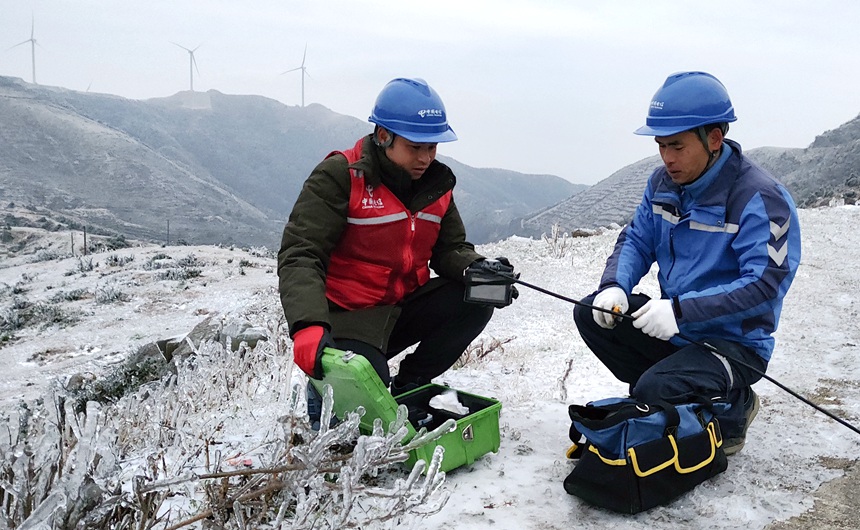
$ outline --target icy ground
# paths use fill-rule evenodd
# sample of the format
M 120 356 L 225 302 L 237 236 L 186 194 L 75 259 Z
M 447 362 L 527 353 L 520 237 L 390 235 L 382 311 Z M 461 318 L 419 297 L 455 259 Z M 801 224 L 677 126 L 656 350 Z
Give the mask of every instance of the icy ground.
M 419 527 L 430 529 L 623 529 L 688 528 L 761 529 L 812 509 L 817 488 L 843 474 L 843 469 L 856 460 L 860 437 L 764 380 L 755 386 L 764 406 L 750 429 L 745 450 L 729 459 L 729 470 L 670 504 L 632 517 L 596 509 L 565 493 L 561 482 L 573 465 L 564 458 L 568 425 L 566 405 L 623 394 L 626 389 L 590 355 L 573 327 L 570 304 L 522 287 L 514 306 L 498 311 L 480 339 L 505 341 L 502 350 L 444 375 L 436 382 L 501 401 L 501 449 L 470 466 L 449 472 L 444 486 L 450 493 L 448 504 Z M 224 315 L 263 327 L 279 318 L 274 260 L 237 249 L 213 247 L 149 247 L 125 249 L 111 254 L 136 256 L 133 263 L 116 269 L 103 265 L 108 253 L 92 256 L 100 265 L 88 274 L 66 274 L 76 266 L 76 258 L 30 263 L 27 257 L 5 258 L 0 263 L 0 287 L 21 284 L 30 300 L 48 299 L 59 290 L 113 288 L 129 294 L 129 301 L 97 305 L 91 297 L 64 305 L 80 312 L 80 323 L 21 331 L 16 342 L 0 348 L 0 407 L 11 408 L 21 399 L 36 399 L 55 377 L 62 381 L 76 373 L 103 373 L 140 345 L 157 339 L 183 335 L 208 315 Z M 860 423 L 860 330 L 856 303 L 860 277 L 860 207 L 844 207 L 801 211 L 804 250 L 801 268 L 785 303 L 769 375 L 854 424 Z M 618 231 L 612 230 L 598 236 L 575 239 L 560 258 L 546 242 L 516 238 L 478 248 L 487 256 L 508 256 L 526 281 L 576 299 L 593 291 Z M 233 414 L 224 431 L 248 449 L 284 408 L 281 390 L 256 395 L 252 411 Z M 178 259 L 193 254 L 203 265 L 201 276 L 184 281 L 155 281 L 138 266 L 160 252 Z M 645 292 L 655 293 L 654 274 L 641 285 Z M 250 384 L 265 386 L 263 373 L 249 375 Z

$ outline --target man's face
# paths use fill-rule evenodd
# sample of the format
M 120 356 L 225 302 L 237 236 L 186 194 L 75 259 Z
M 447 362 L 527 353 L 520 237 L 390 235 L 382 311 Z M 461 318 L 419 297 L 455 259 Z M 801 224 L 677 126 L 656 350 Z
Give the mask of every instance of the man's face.
M 437 145 L 436 143 L 415 143 L 400 136 L 396 136 L 391 146 L 386 149 L 386 154 L 390 160 L 408 172 L 411 176 L 412 180 L 417 180 L 421 177 L 435 158 Z
M 699 177 L 705 169 L 709 161 L 709 154 L 705 149 L 697 134 L 691 131 L 685 131 L 674 135 L 654 138 L 659 147 L 660 155 L 672 181 L 679 185 L 689 184 Z

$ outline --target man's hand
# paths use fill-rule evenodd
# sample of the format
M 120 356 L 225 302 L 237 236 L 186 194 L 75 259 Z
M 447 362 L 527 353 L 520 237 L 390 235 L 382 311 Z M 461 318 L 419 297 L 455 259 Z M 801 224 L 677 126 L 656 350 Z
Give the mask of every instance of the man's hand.
M 514 281 L 520 277 L 520 273 L 513 273 L 514 267 L 510 262 L 508 258 L 504 257 L 497 257 L 496 260 L 503 265 L 510 268 L 513 274 Z M 517 299 L 519 295 L 519 292 L 515 285 L 513 285 L 513 281 L 510 282 L 512 283 L 511 290 L 511 296 L 512 300 Z
M 633 326 L 639 329 L 644 333 L 652 337 L 662 340 L 667 341 L 679 332 L 671 300 L 665 299 L 659 299 L 649 301 L 638 310 L 631 315 L 634 319 Z
M 317 325 L 311 325 L 296 332 L 293 337 L 294 344 L 293 347 L 295 363 L 310 377 L 317 379 L 323 379 L 323 374 L 321 363 L 321 358 L 325 347 L 335 346 L 328 331 L 323 326 Z
M 613 286 L 600 291 L 595 297 L 593 303 L 594 306 L 619 313 L 626 313 L 629 307 L 628 297 L 624 290 L 617 286 Z M 617 321 L 617 317 L 609 313 L 592 309 L 593 319 L 597 324 L 606 329 L 611 329 L 615 327 Z
M 479 274 L 487 276 L 494 276 L 499 283 L 508 284 L 514 284 L 519 275 L 514 273 L 514 267 L 506 257 L 499 257 L 495 259 L 480 259 L 471 263 L 468 268 L 464 271 L 464 275 L 468 277 L 471 274 Z

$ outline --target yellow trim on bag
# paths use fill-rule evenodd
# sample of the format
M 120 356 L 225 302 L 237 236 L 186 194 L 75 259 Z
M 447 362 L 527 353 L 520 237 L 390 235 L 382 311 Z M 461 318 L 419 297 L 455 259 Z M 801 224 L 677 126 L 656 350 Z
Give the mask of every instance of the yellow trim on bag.
M 639 468 L 635 448 L 628 449 L 628 454 L 635 473 L 638 477 L 645 477 L 673 465 L 678 473 L 682 474 L 686 474 L 694 472 L 704 467 L 712 462 L 716 455 L 717 442 L 714 424 L 711 421 L 707 426 L 711 448 L 711 452 L 710 456 L 698 464 L 688 468 L 682 468 L 679 461 L 678 448 L 674 435 L 669 435 L 668 437 L 673 448 L 674 456 L 670 459 L 649 470 L 643 471 Z
M 590 451 L 597 455 L 604 463 L 608 465 L 619 466 L 623 466 L 627 465 L 627 459 L 608 459 L 604 457 L 600 454 L 598 449 L 592 444 L 588 446 L 589 451 Z
M 674 465 L 677 472 L 681 474 L 686 474 L 694 472 L 706 466 L 712 462 L 716 455 L 716 449 L 722 445 L 722 439 L 717 441 L 716 428 L 713 422 L 709 422 L 706 428 L 709 434 L 709 438 L 711 447 L 711 453 L 709 457 L 694 466 L 686 468 L 681 467 L 679 460 L 677 441 L 673 435 L 667 435 L 673 448 L 674 456 L 666 461 L 650 469 L 643 471 L 639 466 L 635 448 L 628 449 L 628 456 L 631 464 L 636 475 L 640 477 L 646 477 Z M 593 444 L 588 444 L 588 450 L 596 455 L 604 464 L 615 466 L 624 466 L 628 464 L 628 459 L 608 459 L 601 455 L 599 451 Z M 576 447 L 576 443 L 568 451 L 569 455 Z
M 578 443 L 573 443 L 568 449 L 565 454 L 568 459 L 573 459 L 572 455 L 579 447 Z
M 667 435 L 673 448 L 674 456 L 670 459 L 649 470 L 643 472 L 640 468 L 637 460 L 635 448 L 628 449 L 628 454 L 635 473 L 638 477 L 645 477 L 662 470 L 677 462 L 678 456 L 676 443 L 673 435 Z

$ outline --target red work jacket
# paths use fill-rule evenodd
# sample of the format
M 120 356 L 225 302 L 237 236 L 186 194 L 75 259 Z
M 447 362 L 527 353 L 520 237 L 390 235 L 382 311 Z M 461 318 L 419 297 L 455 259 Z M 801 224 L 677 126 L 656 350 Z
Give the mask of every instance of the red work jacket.
M 366 182 L 363 172 L 350 168 L 351 186 L 346 229 L 331 254 L 326 279 L 326 296 L 337 305 L 349 310 L 359 309 L 379 305 L 391 305 L 400 302 L 403 298 L 428 281 L 430 277 L 429 261 L 440 230 L 442 220 L 452 199 L 451 190 L 418 212 L 412 212 L 383 184 L 373 187 Z M 361 157 L 363 137 L 353 148 L 342 152 L 336 151 L 328 155 L 343 154 L 351 165 Z

